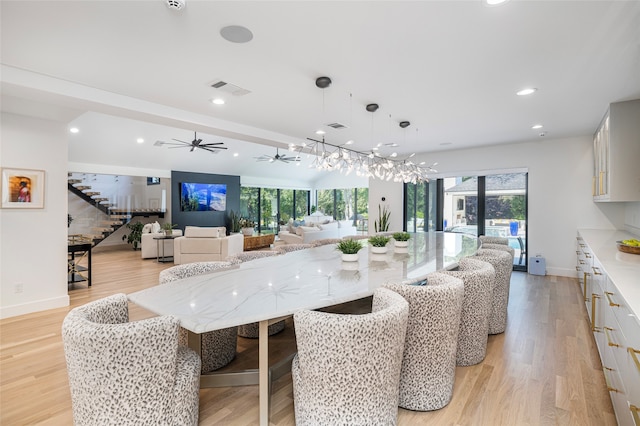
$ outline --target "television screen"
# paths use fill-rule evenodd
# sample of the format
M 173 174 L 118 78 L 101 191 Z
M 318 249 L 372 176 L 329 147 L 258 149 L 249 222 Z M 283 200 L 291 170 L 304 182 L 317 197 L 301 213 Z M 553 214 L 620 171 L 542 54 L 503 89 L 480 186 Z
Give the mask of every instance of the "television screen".
M 181 183 L 181 190 L 180 197 L 181 211 L 226 211 L 226 192 L 227 188 L 226 184 L 185 183 Z

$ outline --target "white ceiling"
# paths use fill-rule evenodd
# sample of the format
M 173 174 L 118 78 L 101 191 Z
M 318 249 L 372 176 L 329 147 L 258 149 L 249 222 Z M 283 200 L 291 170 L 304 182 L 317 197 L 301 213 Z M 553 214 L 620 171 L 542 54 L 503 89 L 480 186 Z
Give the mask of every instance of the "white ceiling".
M 254 2 L 189 0 L 181 12 L 170 11 L 162 0 L 132 1 L 1 1 L 1 59 L 3 66 L 3 110 L 10 111 L 24 98 L 70 107 L 84 113 L 73 121 L 82 131 L 70 137 L 70 162 L 116 164 L 124 166 L 206 171 L 288 179 L 293 167 L 309 181 L 321 176 L 304 165 L 256 163 L 252 158 L 293 142 L 302 143 L 322 126 L 327 142 L 339 145 L 353 138 L 355 149 L 368 150 L 380 143 L 399 143 L 397 148 L 385 148 L 383 153 L 428 153 L 437 162 L 437 151 L 533 140 L 543 130 L 549 139 L 592 134 L 610 102 L 640 98 L 640 1 L 511 1 L 501 7 L 486 7 L 479 1 L 341 1 Z M 230 149 L 219 154 L 153 147 L 154 140 L 193 139 L 194 129 L 207 142 L 224 141 Z M 12 76 L 23 72 L 71 86 L 65 94 L 53 94 Z M 221 27 L 240 24 L 252 30 L 254 39 L 246 44 L 229 43 L 219 35 Z M 217 78 L 252 91 L 239 97 L 208 87 Z M 81 85 L 86 94 L 99 89 L 103 99 L 90 101 L 72 92 Z M 315 87 L 315 78 L 328 75 L 334 83 L 325 90 Z M 534 95 L 519 98 L 514 92 L 528 86 L 539 88 Z M 118 109 L 103 100 L 109 95 L 120 96 Z M 335 131 L 323 125 L 338 121 L 349 128 Z M 379 103 L 380 109 L 373 114 L 364 110 L 367 103 Z M 211 105 L 210 98 L 225 97 L 225 106 Z M 405 130 L 397 125 L 403 119 L 413 123 Z M 545 125 L 541 131 L 530 129 L 537 122 Z M 238 140 L 259 142 L 270 147 L 244 143 Z M 145 144 L 135 144 L 136 137 L 145 137 Z M 165 107 L 163 114 L 150 114 Z M 140 117 L 154 123 L 140 123 Z

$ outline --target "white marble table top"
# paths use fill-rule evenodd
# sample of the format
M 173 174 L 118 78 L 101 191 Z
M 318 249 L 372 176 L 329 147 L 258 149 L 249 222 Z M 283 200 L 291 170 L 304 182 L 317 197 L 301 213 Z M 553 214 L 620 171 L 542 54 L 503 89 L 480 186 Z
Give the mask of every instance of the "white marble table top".
M 478 239 L 461 233 L 413 233 L 407 249 L 394 248 L 391 242 L 387 254 L 372 254 L 368 245 L 359 252 L 359 262 L 344 262 L 333 244 L 255 260 L 243 263 L 234 268 L 205 275 L 192 277 L 129 294 L 130 301 L 159 315 L 173 315 L 179 318 L 182 327 L 196 333 L 200 333 L 290 315 L 300 309 L 315 309 L 370 296 L 376 288 L 385 283 L 417 279 L 436 270 L 454 268 L 462 257 L 472 255 L 477 251 Z

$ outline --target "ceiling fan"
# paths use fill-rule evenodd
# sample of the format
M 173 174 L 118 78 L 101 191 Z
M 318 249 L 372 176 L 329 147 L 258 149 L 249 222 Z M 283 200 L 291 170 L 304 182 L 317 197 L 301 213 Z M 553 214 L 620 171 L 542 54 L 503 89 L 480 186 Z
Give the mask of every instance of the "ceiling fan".
M 158 141 L 154 144 L 158 146 L 163 145 L 173 145 L 168 148 L 170 149 L 190 147 L 190 152 L 193 152 L 196 148 L 205 150 L 210 152 L 217 153 L 216 149 L 227 149 L 226 147 L 220 146 L 224 144 L 223 142 L 211 143 L 202 143 L 204 140 L 197 138 L 197 132 L 194 132 L 194 139 L 190 142 L 188 142 L 176 139 L 171 139 L 177 142 L 168 142 Z
M 300 161 L 300 160 L 299 156 L 293 156 L 279 155 L 279 150 L 277 147 L 277 151 L 275 156 L 271 156 L 264 154 L 262 156 L 258 157 L 254 157 L 258 162 L 263 161 L 267 161 L 271 163 L 275 162 L 276 161 L 281 161 L 285 163 L 288 163 L 293 161 L 296 162 Z

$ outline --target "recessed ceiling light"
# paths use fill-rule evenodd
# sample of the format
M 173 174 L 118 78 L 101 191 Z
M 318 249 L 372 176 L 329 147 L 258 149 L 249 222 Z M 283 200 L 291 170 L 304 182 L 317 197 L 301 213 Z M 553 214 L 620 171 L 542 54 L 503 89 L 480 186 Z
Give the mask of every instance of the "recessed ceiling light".
M 211 102 L 216 105 L 223 105 L 225 104 L 225 100 L 221 98 L 213 98 L 215 99 L 211 99 Z
M 395 152 L 394 152 L 389 156 L 393 157 L 397 157 L 398 154 Z
M 536 124 L 532 126 L 531 129 L 538 129 L 543 128 L 543 125 L 541 124 Z
M 248 42 L 252 40 L 253 36 L 252 32 L 248 28 L 241 26 L 233 25 L 222 28 L 220 31 L 221 36 L 226 40 L 235 43 L 244 43 Z
M 510 0 L 483 0 L 483 3 L 488 6 L 496 6 L 501 5 L 509 1 Z
M 372 149 L 373 151 L 377 151 L 378 149 L 378 147 L 373 147 Z
M 349 145 L 351 145 L 355 142 L 353 140 L 349 140 L 344 144 Z
M 238 157 L 239 155 L 239 153 L 235 152 L 233 155 L 233 157 Z
M 69 129 L 70 132 L 75 134 L 79 132 L 79 129 L 75 127 L 73 127 Z
M 140 144 L 144 143 L 144 139 L 142 138 L 137 138 L 136 142 L 139 144 Z
M 519 96 L 524 96 L 532 94 L 536 92 L 537 90 L 537 88 L 525 88 L 515 93 Z
M 322 135 L 325 134 L 325 131 L 321 130 L 317 130 L 315 133 L 318 135 Z

